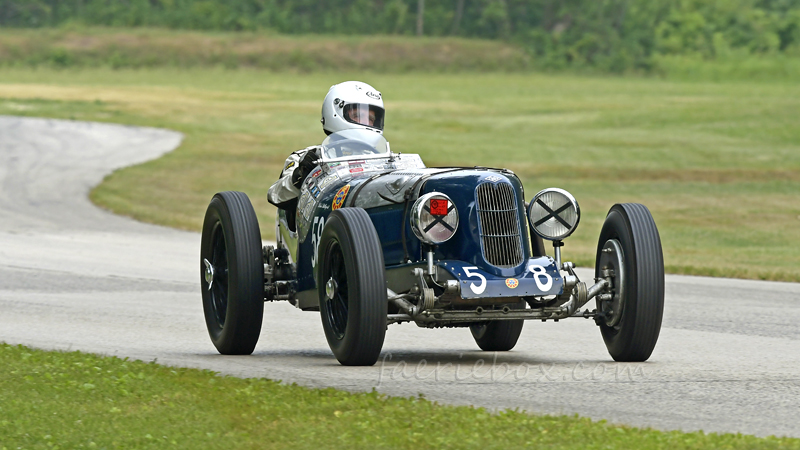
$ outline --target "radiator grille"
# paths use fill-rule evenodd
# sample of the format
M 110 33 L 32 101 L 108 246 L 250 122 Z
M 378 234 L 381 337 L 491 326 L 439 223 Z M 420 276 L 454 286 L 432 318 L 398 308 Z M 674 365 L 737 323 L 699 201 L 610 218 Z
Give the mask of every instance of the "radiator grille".
M 514 193 L 512 186 L 506 183 L 483 183 L 477 187 L 477 208 L 479 217 L 481 242 L 486 260 L 494 266 L 504 268 L 515 267 L 523 261 L 522 246 L 518 214 Z

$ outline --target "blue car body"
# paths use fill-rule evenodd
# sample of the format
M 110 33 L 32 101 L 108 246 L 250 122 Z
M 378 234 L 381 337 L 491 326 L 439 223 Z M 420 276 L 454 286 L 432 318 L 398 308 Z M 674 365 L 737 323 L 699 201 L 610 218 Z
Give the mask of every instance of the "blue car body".
M 306 310 L 317 309 L 319 281 L 315 279 L 319 240 L 326 221 L 332 211 L 344 207 L 360 207 L 368 213 L 380 239 L 387 276 L 388 288 L 395 292 L 406 292 L 413 281 L 411 269 L 425 266 L 428 252 L 432 250 L 436 270 L 442 279 L 456 280 L 459 284 L 460 298 L 453 299 L 452 305 L 488 305 L 517 302 L 530 297 L 556 296 L 564 293 L 564 282 L 553 259 L 535 251 L 526 215 L 523 185 L 517 176 L 509 170 L 477 167 L 426 168 L 418 155 L 378 151 L 322 159 L 319 167 L 310 173 L 302 185 L 294 220 L 290 221 L 286 211 L 279 211 L 278 228 L 279 246 L 287 248 L 296 264 L 297 282 L 295 305 Z M 459 224 L 452 238 L 436 246 L 425 245 L 414 233 L 409 223 L 412 206 L 417 198 L 432 191 L 447 195 L 458 210 Z

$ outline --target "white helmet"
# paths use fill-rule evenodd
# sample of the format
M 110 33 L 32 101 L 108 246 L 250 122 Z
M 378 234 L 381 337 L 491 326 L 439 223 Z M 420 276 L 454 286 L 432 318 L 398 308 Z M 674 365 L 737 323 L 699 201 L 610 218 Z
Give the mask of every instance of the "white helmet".
M 332 86 L 325 98 L 322 106 L 321 121 L 324 131 L 329 134 L 348 129 L 361 128 L 370 130 L 382 134 L 384 123 L 384 107 L 381 93 L 368 84 L 356 81 L 346 81 Z

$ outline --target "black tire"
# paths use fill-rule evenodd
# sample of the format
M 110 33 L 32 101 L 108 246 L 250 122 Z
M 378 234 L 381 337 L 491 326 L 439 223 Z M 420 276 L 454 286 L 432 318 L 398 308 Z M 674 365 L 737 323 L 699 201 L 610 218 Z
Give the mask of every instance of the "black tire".
M 533 254 L 532 256 L 536 257 L 541 256 L 547 256 L 546 249 L 543 238 L 534 232 L 533 229 L 528 229 L 531 236 L 531 239 Z
M 528 227 L 529 235 L 531 240 L 532 252 L 531 256 L 536 257 L 543 256 L 547 256 L 546 249 L 543 238 L 537 234 L 528 223 Z M 524 206 L 524 210 L 528 212 L 529 203 L 525 201 Z
M 375 364 L 380 354 L 385 337 L 388 305 L 383 254 L 377 233 L 367 213 L 362 208 L 343 208 L 332 212 L 327 219 L 318 248 L 320 259 L 317 269 L 317 284 L 319 295 L 320 313 L 324 331 L 331 350 L 342 365 L 357 366 L 367 366 Z
M 494 321 L 471 325 L 470 330 L 478 346 L 485 351 L 508 351 L 514 348 L 519 338 L 524 324 L 524 320 L 504 320 L 502 321 Z M 507 305 L 510 309 L 525 309 L 526 302 L 521 302 Z
M 256 346 L 262 326 L 264 301 L 264 271 L 260 231 L 257 218 L 249 199 L 245 193 L 228 191 L 215 194 L 207 208 L 202 231 L 200 264 L 203 305 L 207 328 L 213 344 L 221 354 L 232 355 L 251 354 Z M 209 266 L 213 267 L 213 274 L 209 275 Z
M 603 314 L 597 321 L 609 353 L 615 361 L 642 362 L 649 358 L 655 346 L 660 332 L 664 303 L 664 270 L 662 249 L 659 233 L 649 210 L 642 204 L 617 204 L 610 209 L 601 231 L 596 254 L 596 277 L 600 277 L 604 268 L 614 270 L 612 292 L 615 298 L 611 301 L 597 301 L 597 311 Z M 604 248 L 610 249 L 603 253 Z

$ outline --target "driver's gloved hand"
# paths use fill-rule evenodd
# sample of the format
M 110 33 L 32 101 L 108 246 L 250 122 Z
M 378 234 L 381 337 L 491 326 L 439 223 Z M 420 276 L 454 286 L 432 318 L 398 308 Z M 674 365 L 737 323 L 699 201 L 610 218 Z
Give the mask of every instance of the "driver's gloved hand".
M 306 177 L 317 165 L 318 157 L 315 150 L 309 150 L 304 156 L 295 170 L 292 175 L 292 184 L 299 189 L 301 186 L 303 181 Z

